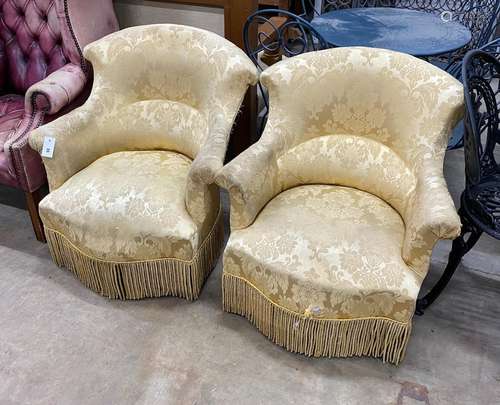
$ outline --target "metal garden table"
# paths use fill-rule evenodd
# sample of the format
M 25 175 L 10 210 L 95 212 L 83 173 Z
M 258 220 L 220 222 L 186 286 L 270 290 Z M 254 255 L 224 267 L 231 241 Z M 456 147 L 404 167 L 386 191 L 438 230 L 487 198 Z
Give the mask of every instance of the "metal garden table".
M 407 53 L 419 57 L 427 57 L 447 54 L 463 47 L 471 41 L 472 37 L 470 30 L 463 25 L 452 20 L 452 16 L 447 16 L 445 12 L 440 16 L 435 14 L 401 8 L 375 7 L 377 8 L 358 8 L 337 10 L 323 14 L 313 19 L 311 24 L 326 40 L 332 47 L 361 46 L 381 48 Z

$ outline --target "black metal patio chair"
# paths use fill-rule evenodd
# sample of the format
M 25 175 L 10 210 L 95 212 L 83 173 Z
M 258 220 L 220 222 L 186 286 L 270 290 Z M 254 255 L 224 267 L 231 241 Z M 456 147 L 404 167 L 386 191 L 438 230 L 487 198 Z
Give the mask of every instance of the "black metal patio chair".
M 500 149 L 500 118 L 499 114 L 500 104 L 500 64 L 499 57 L 500 43 L 497 39 L 482 50 L 471 51 L 465 56 L 462 68 L 462 79 L 464 83 L 466 105 L 465 128 L 465 140 L 464 151 L 465 155 L 466 187 L 461 197 L 461 206 L 459 210 L 463 226 L 461 236 L 453 242 L 448 264 L 441 278 L 430 292 L 417 302 L 417 314 L 422 314 L 427 307 L 432 304 L 448 284 L 464 255 L 468 253 L 478 241 L 484 232 L 500 241 L 500 167 L 499 163 Z M 490 53 L 484 51 L 489 49 Z

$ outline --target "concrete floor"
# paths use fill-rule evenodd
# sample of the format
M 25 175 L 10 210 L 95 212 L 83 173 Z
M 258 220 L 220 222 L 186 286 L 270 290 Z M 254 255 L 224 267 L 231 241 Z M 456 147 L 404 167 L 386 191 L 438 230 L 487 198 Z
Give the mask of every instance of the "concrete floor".
M 50 259 L 47 247 L 34 239 L 27 213 L 20 209 L 22 196 L 0 188 L 0 405 L 21 404 L 371 404 L 500 404 L 500 242 L 485 238 L 468 257 L 446 292 L 424 316 L 415 318 L 414 329 L 405 361 L 399 368 L 374 359 L 313 359 L 287 352 L 270 342 L 242 317 L 221 312 L 220 263 L 209 279 L 199 301 L 190 303 L 175 297 L 131 302 L 109 301 L 84 288 L 69 272 L 57 268 Z M 462 152 L 453 152 L 447 158 L 447 169 L 450 187 L 456 196 L 463 186 Z M 436 249 L 429 281 L 434 280 L 442 268 L 450 245 L 445 243 Z

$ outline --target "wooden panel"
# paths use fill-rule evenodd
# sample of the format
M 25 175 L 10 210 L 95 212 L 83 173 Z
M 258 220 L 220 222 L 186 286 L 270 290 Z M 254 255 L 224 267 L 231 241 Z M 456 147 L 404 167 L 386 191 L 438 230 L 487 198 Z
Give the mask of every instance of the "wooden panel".
M 255 85 L 249 89 L 246 95 L 239 115 L 231 137 L 227 159 L 230 160 L 245 150 L 256 140 L 257 128 L 257 93 Z M 242 49 L 244 49 L 243 32 L 243 28 L 249 15 L 256 11 L 258 7 L 257 0 L 228 0 L 229 5 L 225 7 L 226 23 L 226 37 Z M 255 43 L 257 40 L 257 30 L 251 36 Z
M 289 10 L 290 6 L 290 0 L 259 0 L 259 5 L 272 6 L 278 7 L 281 9 Z
M 163 2 L 170 3 L 185 4 L 206 6 L 219 7 L 224 8 L 225 26 L 225 37 L 237 45 L 243 48 L 243 39 L 242 32 L 244 24 L 248 16 L 253 12 L 257 10 L 258 4 L 258 0 L 157 0 Z
M 223 36 L 225 35 L 224 27 L 225 23 L 224 18 L 224 9 L 220 7 L 211 7 L 169 3 L 157 0 L 114 0 L 115 9 L 121 28 L 126 28 L 132 26 L 148 24 L 169 23 L 183 24 L 193 26 L 211 31 Z

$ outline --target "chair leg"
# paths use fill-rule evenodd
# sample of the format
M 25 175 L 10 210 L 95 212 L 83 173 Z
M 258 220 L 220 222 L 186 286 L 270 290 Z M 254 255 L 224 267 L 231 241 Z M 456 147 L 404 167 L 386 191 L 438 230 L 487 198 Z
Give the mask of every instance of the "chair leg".
M 37 240 L 44 243 L 46 242 L 43 225 L 39 213 L 38 207 L 41 199 L 41 195 L 40 190 L 37 190 L 33 192 L 25 192 L 25 194 L 27 205 L 34 231 Z
M 453 241 L 452 249 L 450 253 L 448 263 L 440 279 L 427 295 L 422 298 L 417 300 L 416 311 L 415 310 L 416 315 L 423 315 L 425 310 L 437 299 L 450 281 L 462 259 L 474 246 L 478 241 L 482 235 L 482 231 L 478 229 L 467 219 L 465 215 L 461 215 L 463 226 L 461 235 L 457 239 Z M 466 235 L 469 235 L 467 239 Z

